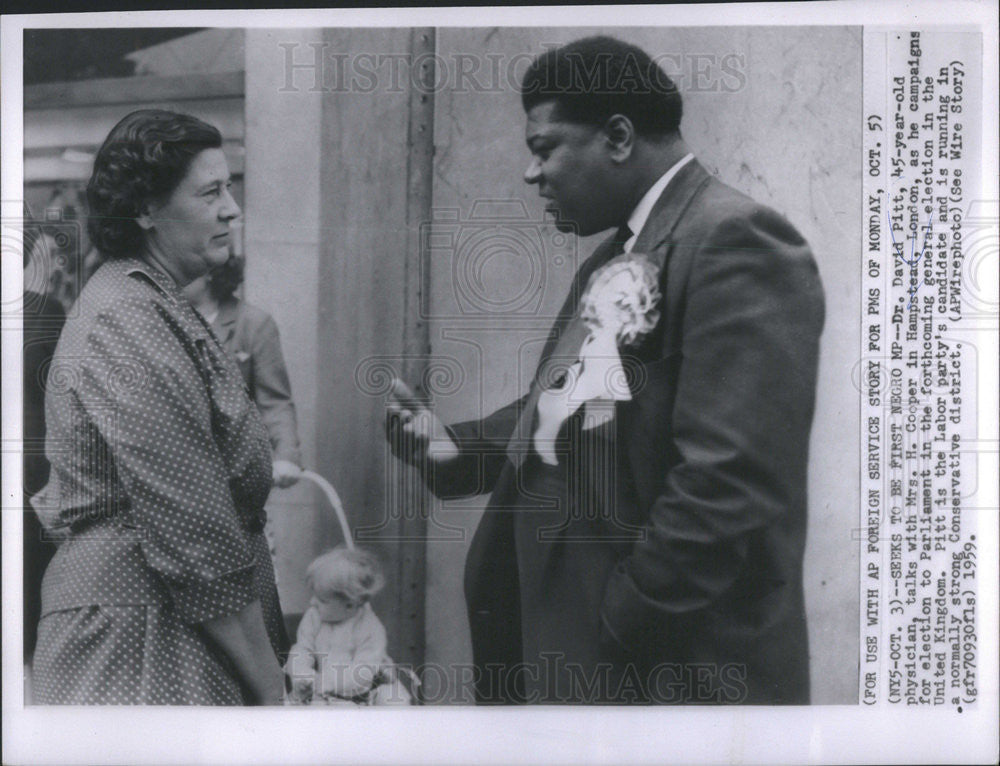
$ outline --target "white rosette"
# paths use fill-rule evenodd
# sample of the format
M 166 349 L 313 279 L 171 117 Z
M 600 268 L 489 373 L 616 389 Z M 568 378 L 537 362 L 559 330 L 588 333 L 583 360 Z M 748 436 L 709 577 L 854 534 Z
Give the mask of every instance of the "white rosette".
M 538 426 L 534 436 L 535 449 L 546 463 L 557 464 L 553 443 L 562 425 L 581 406 L 585 406 L 584 428 L 594 428 L 610 420 L 614 413 L 614 402 L 632 399 L 619 349 L 632 344 L 655 327 L 659 317 L 658 305 L 660 297 L 657 281 L 658 270 L 644 254 L 629 253 L 615 258 L 593 274 L 581 302 L 581 317 L 590 331 L 580 350 L 578 361 L 569 368 L 561 386 L 541 391 L 538 402 Z
M 610 334 L 618 345 L 627 347 L 654 328 L 659 319 L 658 305 L 661 297 L 658 285 L 658 270 L 646 255 L 628 252 L 611 260 L 592 275 L 582 300 L 581 315 L 593 335 L 604 333 Z

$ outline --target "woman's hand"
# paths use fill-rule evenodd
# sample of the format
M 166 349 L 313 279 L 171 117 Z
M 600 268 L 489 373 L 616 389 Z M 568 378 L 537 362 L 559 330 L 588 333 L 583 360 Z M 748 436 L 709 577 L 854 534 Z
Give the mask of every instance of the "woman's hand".
M 251 705 L 282 705 L 285 694 L 284 674 L 271 646 L 264 624 L 260 602 L 253 601 L 237 613 L 223 616 L 200 623 L 207 633 L 234 662 L 239 678 L 251 696 Z
M 286 690 L 285 686 L 284 675 L 279 665 L 275 661 L 272 668 L 265 669 L 257 683 L 251 683 L 251 690 L 253 697 L 252 704 L 258 706 L 279 706 L 284 704 Z

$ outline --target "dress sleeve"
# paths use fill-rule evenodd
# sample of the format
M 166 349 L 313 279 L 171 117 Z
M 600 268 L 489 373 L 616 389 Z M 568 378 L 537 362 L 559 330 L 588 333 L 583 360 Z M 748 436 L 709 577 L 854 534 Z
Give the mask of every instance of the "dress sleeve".
M 165 582 L 180 617 L 192 624 L 238 612 L 255 599 L 252 590 L 255 560 L 235 510 L 226 467 L 213 437 L 211 410 L 206 383 L 194 360 L 199 340 L 188 336 L 176 315 L 177 307 L 143 294 L 126 296 L 113 306 L 98 313 L 86 337 L 84 358 L 79 361 L 78 399 L 89 420 L 96 425 L 124 496 L 119 504 L 138 528 L 145 561 Z
M 266 427 L 271 441 L 275 459 L 286 460 L 301 466 L 301 459 L 295 410 L 288 374 L 282 352 L 278 328 L 272 317 L 266 316 L 260 326 L 253 334 L 251 356 L 254 372 L 254 398 Z

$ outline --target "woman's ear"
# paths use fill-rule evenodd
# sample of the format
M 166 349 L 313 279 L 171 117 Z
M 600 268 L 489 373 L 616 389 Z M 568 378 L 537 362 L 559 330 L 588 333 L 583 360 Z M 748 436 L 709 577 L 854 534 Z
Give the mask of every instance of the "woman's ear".
M 609 148 L 610 156 L 613 162 L 620 163 L 626 161 L 630 156 L 635 144 L 636 133 L 631 121 L 627 116 L 620 114 L 614 114 L 606 122 L 603 129 L 606 144 Z
M 140 213 L 135 219 L 137 223 L 143 231 L 148 231 L 154 228 L 154 221 L 152 215 L 150 203 L 146 202 L 141 205 Z

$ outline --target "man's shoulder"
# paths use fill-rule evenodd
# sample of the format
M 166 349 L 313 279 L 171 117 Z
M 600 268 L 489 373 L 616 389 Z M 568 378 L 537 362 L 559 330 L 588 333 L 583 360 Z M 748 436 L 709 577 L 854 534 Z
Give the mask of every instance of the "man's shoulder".
M 743 238 L 752 240 L 765 239 L 771 244 L 767 252 L 792 252 L 807 259 L 812 257 L 806 240 L 790 221 L 778 210 L 753 198 L 729 185 L 712 175 L 691 201 L 690 205 L 678 222 L 672 237 L 674 241 L 685 241 L 692 244 L 718 240 L 725 242 L 738 241 Z
M 750 218 L 763 212 L 778 215 L 777 212 L 758 202 L 748 195 L 727 184 L 711 173 L 708 179 L 694 196 L 680 220 L 676 230 L 678 234 L 716 226 L 727 220 L 743 218 Z

